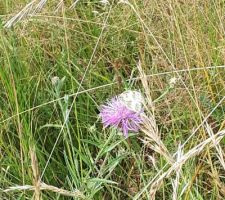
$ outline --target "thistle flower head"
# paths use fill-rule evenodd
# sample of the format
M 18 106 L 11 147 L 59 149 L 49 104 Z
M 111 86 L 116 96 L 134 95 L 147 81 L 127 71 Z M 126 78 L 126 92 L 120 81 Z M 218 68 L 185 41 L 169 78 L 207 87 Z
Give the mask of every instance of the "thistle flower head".
M 100 117 L 102 118 L 102 122 L 105 128 L 110 126 L 118 128 L 123 131 L 124 136 L 128 138 L 128 133 L 129 131 L 138 132 L 141 122 L 142 124 L 141 113 L 143 113 L 143 109 L 141 108 L 140 107 L 140 102 L 135 103 L 135 99 L 137 102 L 137 97 L 136 99 L 134 98 L 128 101 L 123 92 L 122 94 L 113 98 L 104 105 L 101 106 L 100 111 Z M 128 102 L 130 103 L 128 106 Z

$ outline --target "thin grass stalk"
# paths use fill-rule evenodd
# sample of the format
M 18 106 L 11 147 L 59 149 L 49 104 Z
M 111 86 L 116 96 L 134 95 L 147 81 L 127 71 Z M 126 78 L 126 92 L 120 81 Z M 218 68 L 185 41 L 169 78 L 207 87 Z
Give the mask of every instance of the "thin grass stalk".
M 60 194 L 60 195 L 73 197 L 83 199 L 85 199 L 85 197 L 83 193 L 78 190 L 70 191 L 60 188 L 50 185 L 46 184 L 42 182 L 41 184 L 40 182 L 40 190 L 44 190 L 49 191 Z M 21 191 L 30 190 L 28 191 L 33 191 L 35 190 L 35 186 L 29 185 L 24 185 L 22 186 L 16 186 L 10 187 L 7 189 L 3 190 L 3 192 L 8 193 L 8 192 Z
M 207 145 L 211 143 L 216 144 L 218 144 L 224 136 L 225 134 L 225 130 L 223 130 L 212 136 L 207 139 L 194 147 L 185 154 L 177 161 L 165 172 L 156 180 L 151 184 L 150 193 L 151 199 L 153 200 L 155 199 L 155 195 L 158 189 L 159 189 L 163 182 L 164 178 L 168 178 L 172 173 L 182 167 L 183 164 L 189 159 L 201 153 Z M 211 146 L 212 148 L 212 145 Z
M 39 200 L 41 199 L 40 184 L 40 176 L 39 171 L 38 162 L 35 150 L 35 147 L 34 146 L 30 148 L 31 165 L 33 174 L 33 178 L 34 192 L 34 198 L 35 200 Z

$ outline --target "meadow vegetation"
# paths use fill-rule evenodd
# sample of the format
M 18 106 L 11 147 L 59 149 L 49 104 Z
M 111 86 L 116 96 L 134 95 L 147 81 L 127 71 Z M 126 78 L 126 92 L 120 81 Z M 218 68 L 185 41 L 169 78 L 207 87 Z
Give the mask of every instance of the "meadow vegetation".
M 55 1 L 51 0 L 45 1 L 37 0 L 21 13 L 22 9 L 31 1 L 23 0 L 0 0 L 0 184 L 0 199 L 104 199 L 108 200 L 115 199 L 152 199 L 217 200 L 225 198 L 225 165 L 224 158 L 225 141 L 224 137 L 225 115 L 225 25 L 224 21 L 225 5 L 224 0 L 148 0 L 110 1 L 106 3 L 97 0 L 75 1 L 69 0 Z M 127 139 L 115 129 L 103 128 L 99 115 L 99 106 L 113 96 L 121 93 L 127 89 L 138 90 L 145 94 L 148 104 L 149 122 L 140 134 L 131 133 Z

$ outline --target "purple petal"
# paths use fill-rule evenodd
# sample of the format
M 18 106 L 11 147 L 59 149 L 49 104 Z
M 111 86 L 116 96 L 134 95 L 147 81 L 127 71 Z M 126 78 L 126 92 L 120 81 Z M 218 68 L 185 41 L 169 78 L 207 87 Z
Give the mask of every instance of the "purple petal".
M 128 132 L 131 131 L 138 132 L 140 125 L 142 122 L 141 116 L 140 115 L 143 111 L 139 113 L 137 113 L 131 110 L 120 100 L 116 97 L 114 97 L 104 105 L 101 106 L 100 111 L 100 116 L 102 120 L 104 127 L 108 127 L 110 126 L 118 128 L 121 128 L 125 137 L 128 137 Z

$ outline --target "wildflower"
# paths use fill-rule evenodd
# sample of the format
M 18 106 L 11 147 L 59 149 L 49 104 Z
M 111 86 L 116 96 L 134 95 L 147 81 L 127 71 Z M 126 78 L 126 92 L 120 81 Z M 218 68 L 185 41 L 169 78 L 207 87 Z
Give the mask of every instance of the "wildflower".
M 100 116 L 102 120 L 104 127 L 108 127 L 110 126 L 118 128 L 122 131 L 125 137 L 128 137 L 128 133 L 129 131 L 138 132 L 140 125 L 142 122 L 141 114 L 143 113 L 143 109 L 139 107 L 140 102 L 137 102 L 137 98 L 135 104 L 135 99 L 128 99 L 129 94 L 138 94 L 133 91 L 129 91 L 127 94 L 127 92 L 123 93 L 120 95 L 113 98 L 100 108 Z M 130 102 L 130 105 L 126 104 Z M 125 97 L 126 95 L 127 99 Z

